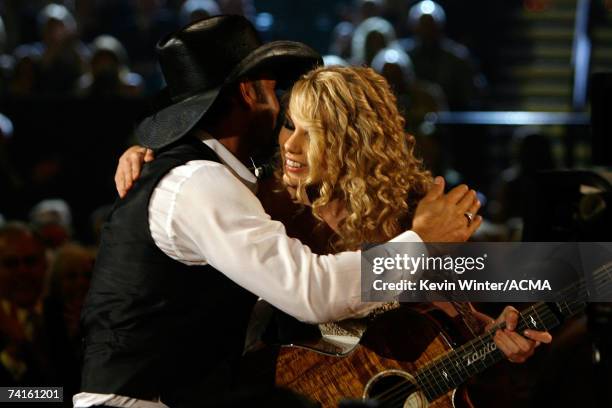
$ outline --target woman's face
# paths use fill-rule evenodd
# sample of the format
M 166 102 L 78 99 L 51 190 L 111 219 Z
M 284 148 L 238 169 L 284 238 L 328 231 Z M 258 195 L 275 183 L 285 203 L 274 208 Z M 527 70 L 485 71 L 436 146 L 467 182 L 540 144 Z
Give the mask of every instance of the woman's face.
M 279 142 L 284 174 L 293 179 L 303 179 L 307 177 L 309 171 L 308 166 L 308 158 L 309 136 L 307 131 L 299 122 L 294 120 L 288 115 L 286 115 L 285 122 L 279 133 Z

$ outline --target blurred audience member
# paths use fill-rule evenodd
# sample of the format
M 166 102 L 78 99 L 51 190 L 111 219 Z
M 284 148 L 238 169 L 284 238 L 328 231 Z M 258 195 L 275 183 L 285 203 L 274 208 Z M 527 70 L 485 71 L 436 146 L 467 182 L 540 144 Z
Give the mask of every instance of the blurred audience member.
M 143 79 L 139 74 L 130 71 L 128 65 L 128 58 L 126 50 L 116 38 L 109 35 L 101 35 L 96 38 L 91 45 L 92 57 L 90 63 L 90 72 L 82 76 L 79 81 L 79 94 L 91 97 L 112 97 L 116 96 L 127 97 L 134 97 L 142 95 L 144 86 Z
M 181 25 L 183 26 L 195 21 L 205 18 L 221 14 L 221 11 L 218 4 L 213 0 L 188 0 L 181 6 L 180 15 Z
M 80 41 L 77 34 L 77 28 L 75 19 L 65 6 L 57 4 L 49 4 L 41 10 L 38 16 L 38 21 L 42 42 L 37 44 L 42 55 L 41 60 L 41 72 L 40 89 L 42 93 L 63 94 L 72 93 L 76 87 L 78 78 L 83 74 L 88 56 L 88 50 Z
M 0 211 L 9 216 L 17 213 L 23 186 L 23 182 L 19 176 L 13 165 L 11 158 L 9 154 L 8 145 L 13 134 L 13 125 L 11 120 L 7 117 L 0 113 L 0 195 L 6 199 L 0 200 Z
M 335 26 L 332 32 L 332 38 L 329 50 L 329 54 L 336 55 L 344 59 L 349 59 L 351 55 L 352 40 L 354 31 L 354 25 L 347 21 L 342 21 Z
M 353 39 L 353 33 L 355 30 L 355 26 L 347 21 L 341 21 L 336 25 L 332 31 L 331 40 L 329 47 L 329 53 L 345 59 L 349 59 L 352 53 L 351 46 Z
M 0 228 L 0 385 L 18 385 L 22 384 L 37 385 L 45 383 L 48 364 L 41 339 L 42 331 L 42 320 L 40 310 L 40 302 L 46 275 L 45 249 L 40 241 L 26 225 L 18 223 L 9 223 Z
M 94 253 L 75 243 L 68 243 L 61 247 L 57 252 L 51 267 L 51 273 L 49 293 L 44 303 L 44 313 L 45 331 L 49 348 L 51 364 L 53 368 L 55 383 L 64 386 L 64 395 L 72 395 L 78 392 L 80 377 L 81 351 L 81 334 L 79 328 L 80 312 L 88 290 L 94 262 Z
M 380 17 L 382 14 L 384 5 L 383 0 L 357 0 L 355 1 L 358 14 L 358 21 L 362 21 L 372 17 Z
M 41 63 L 42 55 L 39 47 L 27 43 L 16 48 L 13 54 L 15 63 L 9 80 L 8 93 L 11 97 L 23 98 L 35 96 L 39 90 Z
M 444 11 L 440 5 L 430 0 L 424 0 L 412 6 L 409 13 L 408 24 L 414 34 L 414 39 L 403 40 L 402 43 L 413 62 L 416 75 L 419 79 L 427 80 L 439 84 L 444 92 L 451 110 L 469 110 L 477 107 L 479 97 L 485 82 L 483 76 L 479 74 L 471 60 L 470 54 L 467 48 L 447 38 L 444 31 L 446 16 Z
M 375 55 L 381 50 L 392 45 L 396 39 L 395 31 L 392 25 L 385 19 L 378 17 L 372 17 L 363 21 L 354 31 L 352 39 L 352 63 L 355 65 L 370 65 Z
M 390 84 L 397 97 L 398 104 L 406 119 L 406 130 L 413 135 L 421 133 L 420 127 L 428 113 L 446 110 L 446 101 L 443 92 L 438 85 L 424 81 L 417 80 L 410 57 L 402 50 L 395 48 L 387 48 L 382 50 L 377 54 L 372 62 L 372 68 L 385 77 Z
M 14 60 L 13 56 L 6 54 L 7 36 L 4 23 L 2 18 L 0 15 L 0 97 L 6 96 L 10 75 L 14 68 Z
M 69 240 L 72 232 L 72 214 L 69 206 L 64 200 L 58 199 L 46 199 L 35 205 L 30 214 L 30 221 L 37 233 L 40 237 L 47 248 L 54 250 Z
M 101 30 L 99 18 L 99 6 L 100 0 L 73 0 L 64 3 L 72 5 L 71 9 L 73 12 L 76 19 L 79 32 L 82 40 L 88 42 L 97 35 Z
M 156 45 L 161 38 L 177 29 L 179 24 L 177 14 L 167 7 L 165 0 L 130 0 L 122 3 L 123 5 L 115 19 L 111 32 L 116 33 L 118 38 L 125 47 L 131 62 L 132 69 L 144 77 L 145 91 L 149 94 L 155 93 L 162 87 L 163 81 L 155 53 Z
M 336 55 L 324 55 L 323 58 L 324 66 L 348 66 L 350 65 L 347 61 L 340 57 Z
M 219 0 L 219 5 L 223 14 L 233 14 L 242 15 L 254 23 L 256 14 L 256 9 L 253 0 Z
M 492 189 L 492 199 L 487 209 L 490 216 L 493 221 L 506 224 L 510 230 L 514 239 L 520 239 L 522 228 L 522 220 L 525 210 L 525 199 L 533 188 L 535 175 L 538 171 L 556 168 L 553 156 L 551 142 L 537 127 L 526 126 L 517 128 L 513 137 L 514 164 L 502 172 Z
M 1 16 L 0 17 L 0 54 L 3 54 L 5 51 L 7 36 L 5 27 L 4 22 Z

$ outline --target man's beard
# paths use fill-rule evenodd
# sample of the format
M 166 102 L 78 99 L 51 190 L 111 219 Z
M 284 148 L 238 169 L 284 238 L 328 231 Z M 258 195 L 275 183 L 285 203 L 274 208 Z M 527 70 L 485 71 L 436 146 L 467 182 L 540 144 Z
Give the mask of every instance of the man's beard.
M 264 162 L 269 160 L 276 153 L 277 147 L 278 133 L 281 127 L 277 125 L 282 122 L 270 116 L 273 115 L 261 115 L 259 119 L 253 121 L 247 140 L 249 140 L 249 150 L 252 157 L 254 158 L 256 162 Z

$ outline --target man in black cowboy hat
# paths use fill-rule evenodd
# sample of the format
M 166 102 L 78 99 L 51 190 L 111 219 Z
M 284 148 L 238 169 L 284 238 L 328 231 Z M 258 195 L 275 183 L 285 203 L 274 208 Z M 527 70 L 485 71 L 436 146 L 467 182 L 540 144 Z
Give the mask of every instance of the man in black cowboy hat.
M 262 45 L 249 21 L 239 16 L 218 16 L 196 22 L 161 41 L 157 47 L 172 103 L 144 120 L 136 131 L 143 145 L 156 150 L 156 160 L 147 164 L 137 182 L 123 200 L 117 201 L 105 226 L 89 294 L 82 314 L 85 342 L 82 392 L 74 397 L 75 407 L 100 406 L 185 407 L 202 405 L 204 401 L 228 395 L 236 387 L 236 364 L 242 354 L 247 323 L 257 295 L 303 321 L 324 322 L 364 314 L 378 305 L 361 303 L 360 252 L 350 252 L 324 256 L 314 255 L 306 246 L 286 235 L 283 225 L 270 219 L 253 193 L 257 180 L 245 165 L 256 147 L 271 140 L 279 107 L 274 91 L 277 81 L 294 79 L 320 61 L 319 55 L 304 44 L 282 41 Z M 466 234 L 466 227 L 450 227 L 437 215 L 449 210 L 439 203 L 416 214 L 431 220 L 426 235 L 432 240 L 449 234 Z M 396 239 L 402 241 L 420 241 L 418 234 L 409 230 Z M 441 196 L 443 184 L 433 188 Z

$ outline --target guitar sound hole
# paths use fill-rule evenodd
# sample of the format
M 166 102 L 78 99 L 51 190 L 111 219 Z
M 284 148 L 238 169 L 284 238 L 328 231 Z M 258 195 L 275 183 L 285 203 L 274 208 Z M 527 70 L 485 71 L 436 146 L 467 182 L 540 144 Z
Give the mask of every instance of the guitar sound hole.
M 412 377 L 408 373 L 397 370 L 389 370 L 378 374 L 370 380 L 366 387 L 364 394 L 364 398 L 371 399 L 378 402 L 380 407 L 391 408 L 389 407 L 408 408 L 423 408 L 428 406 L 427 401 L 423 395 L 414 384 Z

